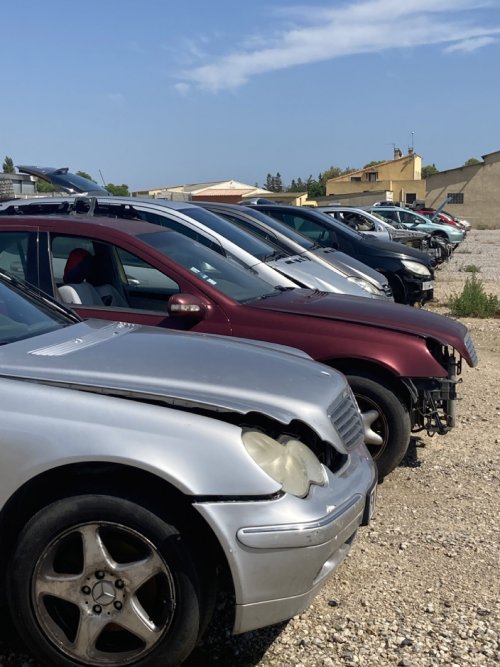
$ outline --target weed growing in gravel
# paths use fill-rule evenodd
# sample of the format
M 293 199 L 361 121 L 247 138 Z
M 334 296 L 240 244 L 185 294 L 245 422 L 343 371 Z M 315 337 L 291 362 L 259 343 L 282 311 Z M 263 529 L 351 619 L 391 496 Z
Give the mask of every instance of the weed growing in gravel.
M 461 294 L 452 296 L 448 305 L 453 316 L 462 317 L 469 317 L 488 318 L 500 315 L 500 300 L 496 295 L 486 293 L 483 283 L 480 279 L 478 279 L 474 271 L 471 277 L 467 278 Z
M 469 273 L 477 273 L 481 271 L 480 267 L 474 264 L 470 264 L 463 267 L 462 267 L 461 271 Z

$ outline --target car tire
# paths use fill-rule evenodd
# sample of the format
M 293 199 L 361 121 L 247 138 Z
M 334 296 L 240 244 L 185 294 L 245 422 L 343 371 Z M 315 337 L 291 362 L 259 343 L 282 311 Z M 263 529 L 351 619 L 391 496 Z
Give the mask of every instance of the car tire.
M 362 414 L 365 431 L 365 443 L 378 469 L 379 479 L 383 478 L 395 469 L 400 463 L 407 451 L 410 439 L 411 426 L 408 408 L 388 385 L 379 379 L 354 374 L 347 375 L 347 379 L 357 401 Z
M 11 561 L 8 579 L 8 597 L 10 612 L 20 635 L 41 662 L 52 667 L 73 667 L 85 665 L 115 667 L 132 664 L 136 667 L 172 667 L 181 663 L 192 651 L 198 640 L 200 619 L 203 615 L 200 600 L 197 569 L 190 552 L 177 528 L 144 507 L 126 499 L 105 495 L 83 495 L 59 500 L 41 510 L 24 526 Z

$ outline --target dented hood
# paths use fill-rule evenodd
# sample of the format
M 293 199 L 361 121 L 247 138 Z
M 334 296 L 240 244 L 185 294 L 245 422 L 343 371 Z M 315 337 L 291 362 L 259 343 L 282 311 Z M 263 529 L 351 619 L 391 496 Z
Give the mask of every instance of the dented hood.
M 50 333 L 8 344 L 0 348 L 0 376 L 9 377 L 134 398 L 153 400 L 173 405 L 247 413 L 257 411 L 286 423 L 297 418 L 307 419 L 322 410 L 325 416 L 332 401 L 347 387 L 341 374 L 314 361 L 304 352 L 283 346 L 208 334 L 176 332 L 138 325 L 94 320 L 89 320 Z
M 363 325 L 370 329 L 383 328 L 437 341 L 443 345 L 455 348 L 466 360 L 469 365 L 473 366 L 477 365 L 477 357 L 470 335 L 466 326 L 452 318 L 409 306 L 387 301 L 364 299 L 309 290 L 286 290 L 270 298 L 253 302 L 252 306 L 264 309 L 322 318 L 328 320 L 336 320 Z M 367 330 L 367 336 L 372 335 Z

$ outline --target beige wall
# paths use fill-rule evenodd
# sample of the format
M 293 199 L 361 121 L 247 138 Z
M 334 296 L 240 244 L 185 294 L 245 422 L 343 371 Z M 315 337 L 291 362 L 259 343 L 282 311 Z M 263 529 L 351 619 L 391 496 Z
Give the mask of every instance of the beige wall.
M 425 198 L 426 205 L 435 208 L 440 206 L 449 193 L 463 193 L 464 199 L 464 204 L 446 204 L 445 209 L 458 217 L 466 218 L 476 228 L 481 225 L 500 227 L 500 151 L 489 155 L 483 156 L 484 162 L 478 164 L 437 173 L 426 180 L 427 192 Z
M 337 181 L 334 188 L 327 188 L 327 195 L 334 200 L 341 199 L 345 204 L 347 198 L 354 200 L 362 195 L 364 200 L 367 200 L 367 205 L 380 200 L 379 196 L 380 192 L 386 192 L 387 196 L 383 199 L 390 199 L 405 202 L 407 194 L 412 193 L 416 195 L 416 199 L 424 200 L 426 191 L 426 184 L 424 180 L 413 180 L 399 181 L 386 180 L 381 181 L 358 183 L 341 183 Z M 358 189 L 354 188 L 358 185 L 363 186 Z
M 365 169 L 350 173 L 334 179 L 329 179 L 326 184 L 326 195 L 333 197 L 342 197 L 344 202 L 347 196 L 352 196 L 353 201 L 362 194 L 364 199 L 369 199 L 368 193 L 377 194 L 384 190 L 391 194 L 388 198 L 394 201 L 406 201 L 406 194 L 413 193 L 417 199 L 423 199 L 425 195 L 425 181 L 421 181 L 422 160 L 419 155 L 413 153 Z M 378 197 L 374 197 L 373 201 L 379 201 Z M 361 180 L 352 180 L 357 177 Z

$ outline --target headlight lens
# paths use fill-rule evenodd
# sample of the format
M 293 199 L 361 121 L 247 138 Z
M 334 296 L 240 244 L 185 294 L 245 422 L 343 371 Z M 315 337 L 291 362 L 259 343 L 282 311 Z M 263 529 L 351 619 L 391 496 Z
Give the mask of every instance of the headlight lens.
M 362 278 L 350 276 L 346 279 L 351 282 L 356 284 L 363 289 L 371 294 L 379 295 L 381 291 L 374 285 L 368 281 Z
M 281 437 L 278 441 L 261 432 L 248 430 L 242 434 L 243 443 L 247 451 L 252 458 L 263 471 L 276 481 L 281 484 L 284 491 L 298 497 L 304 497 L 308 494 L 311 484 L 324 485 L 327 480 L 326 474 L 322 465 L 316 456 L 308 447 L 298 440 L 287 437 Z
M 431 274 L 429 270 L 425 265 L 421 263 L 416 261 L 406 260 L 401 260 L 405 268 L 412 273 L 416 274 L 421 276 L 430 277 Z

